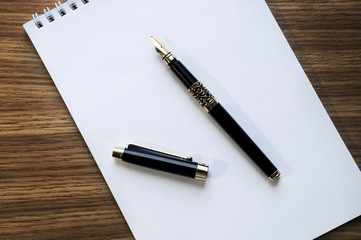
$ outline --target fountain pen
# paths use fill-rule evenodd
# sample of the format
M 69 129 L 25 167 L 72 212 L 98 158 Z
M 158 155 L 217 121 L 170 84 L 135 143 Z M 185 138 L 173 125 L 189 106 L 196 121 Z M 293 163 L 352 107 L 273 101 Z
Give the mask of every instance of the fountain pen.
M 188 69 L 170 52 L 157 40 L 153 37 L 151 37 L 155 46 L 155 50 L 159 53 L 163 60 L 169 67 L 171 70 L 183 84 L 198 102 L 231 138 L 246 154 L 258 167 L 271 181 L 277 180 L 280 176 L 280 172 L 269 159 L 240 126 L 208 90 L 204 87 L 202 83 L 196 79 Z

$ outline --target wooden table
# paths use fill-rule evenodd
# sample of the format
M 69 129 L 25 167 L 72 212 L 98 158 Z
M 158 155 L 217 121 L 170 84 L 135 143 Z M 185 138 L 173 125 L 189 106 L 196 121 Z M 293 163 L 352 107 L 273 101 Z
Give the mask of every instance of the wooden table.
M 47 6 L 54 7 L 54 0 L 1 0 L 0 5 L 0 239 L 134 239 L 103 178 L 51 79 L 21 24 L 31 20 L 31 13 L 40 12 Z M 359 167 L 361 166 L 361 13 L 361 1 L 329 0 L 312 1 L 308 0 L 267 0 L 270 8 L 328 112 Z M 321 239 L 361 239 L 361 219 L 360 217 L 319 238 Z

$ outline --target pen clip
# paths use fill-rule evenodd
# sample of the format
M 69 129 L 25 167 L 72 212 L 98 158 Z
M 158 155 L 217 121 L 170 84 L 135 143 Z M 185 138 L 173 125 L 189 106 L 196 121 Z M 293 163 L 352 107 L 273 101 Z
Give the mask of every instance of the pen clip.
M 192 162 L 192 157 L 187 157 L 159 150 L 135 144 L 128 144 L 127 149 L 140 152 L 149 154 L 161 157 L 164 157 L 187 162 Z

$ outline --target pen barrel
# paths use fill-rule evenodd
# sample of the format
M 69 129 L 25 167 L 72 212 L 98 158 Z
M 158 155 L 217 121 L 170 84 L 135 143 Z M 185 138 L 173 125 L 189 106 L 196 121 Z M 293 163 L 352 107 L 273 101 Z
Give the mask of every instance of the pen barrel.
M 274 180 L 278 179 L 280 173 L 277 169 L 262 151 L 232 117 L 203 85 L 187 70 L 187 68 L 170 53 L 166 57 L 168 56 L 167 62 L 169 67 L 195 98 L 201 105 L 223 129 L 233 140 L 260 169 L 269 179 Z M 172 56 L 172 60 L 170 60 L 170 56 Z
M 188 69 L 179 61 L 176 58 L 170 62 L 169 63 L 168 65 L 173 72 L 185 86 L 188 89 L 195 83 L 198 81 Z
M 259 168 L 268 177 L 272 179 L 275 173 L 279 173 L 277 169 L 268 158 L 254 142 L 247 134 L 232 117 L 223 107 L 219 102 L 218 104 L 211 109 L 209 113 L 212 117 L 234 141 L 247 155 Z
M 198 163 L 189 161 L 182 161 L 170 158 L 143 153 L 138 151 L 134 151 L 129 149 L 125 149 L 121 158 L 125 162 L 127 162 L 141 166 L 170 173 L 179 175 L 192 178 L 196 178 L 197 169 Z

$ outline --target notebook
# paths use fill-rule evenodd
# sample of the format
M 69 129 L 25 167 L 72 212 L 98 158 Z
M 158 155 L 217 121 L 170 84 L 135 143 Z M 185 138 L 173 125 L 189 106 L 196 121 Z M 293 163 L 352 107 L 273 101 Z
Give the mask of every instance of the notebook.
M 98 0 L 82 1 L 76 0 L 63 3 L 41 15 L 36 15 L 24 27 L 61 95 L 130 227 L 136 239 L 310 239 L 319 236 L 361 214 L 361 174 L 277 24 L 264 0 L 227 0 L 221 1 L 191 0 L 175 1 L 158 0 L 148 1 L 142 0 L 126 1 Z M 208 88 L 272 161 L 283 174 L 277 183 L 271 183 L 190 96 L 172 72 L 168 70 L 155 50 L 150 36 L 155 36 Z M 124 146 L 129 143 L 136 143 L 191 157 L 210 166 L 209 176 L 205 183 L 116 161 L 111 155 L 114 146 Z

